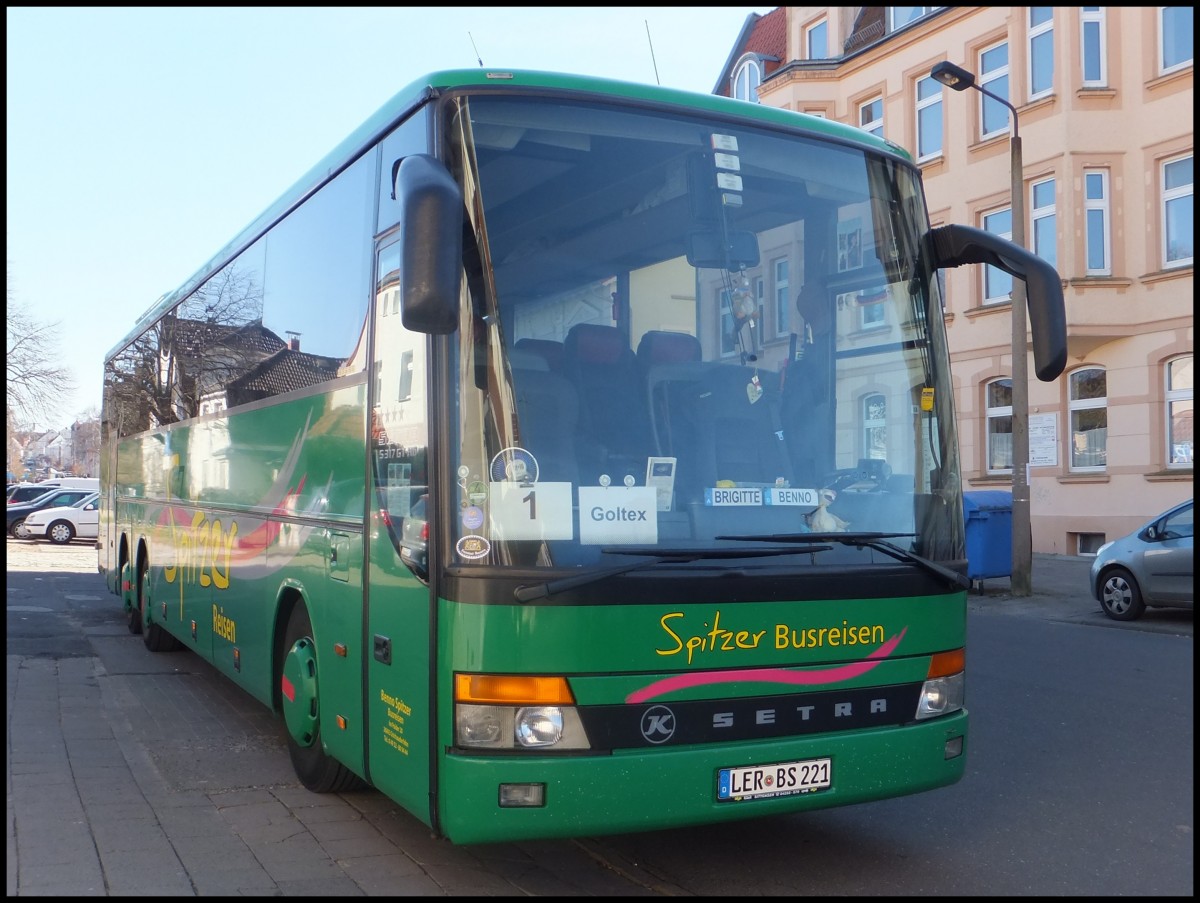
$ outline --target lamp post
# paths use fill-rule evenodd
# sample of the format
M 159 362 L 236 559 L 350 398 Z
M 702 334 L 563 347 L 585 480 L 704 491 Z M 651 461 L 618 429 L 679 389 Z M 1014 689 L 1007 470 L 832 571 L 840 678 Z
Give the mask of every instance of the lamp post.
M 1031 593 L 1031 560 L 1030 495 L 1028 475 L 1029 440 L 1028 431 L 1028 389 L 1026 335 L 1027 311 L 1025 282 L 1014 277 L 1012 283 L 1011 335 L 1012 387 L 1012 555 L 1010 582 L 1013 597 L 1028 597 Z M 1010 154 L 1012 241 L 1025 248 L 1025 229 L 1022 149 L 1016 109 L 1008 100 L 978 85 L 973 74 L 947 61 L 936 63 L 930 74 L 933 79 L 955 91 L 963 91 L 972 88 L 1004 105 L 1011 114 Z

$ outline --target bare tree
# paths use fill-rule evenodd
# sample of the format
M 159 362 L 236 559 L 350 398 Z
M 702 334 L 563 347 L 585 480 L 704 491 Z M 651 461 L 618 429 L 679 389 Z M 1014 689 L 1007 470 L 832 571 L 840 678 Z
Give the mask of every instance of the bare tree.
M 71 427 L 72 469 L 76 474 L 86 476 L 96 476 L 99 472 L 100 438 L 100 411 L 93 406 L 82 411 Z
M 61 365 L 61 353 L 58 342 L 58 325 L 39 321 L 21 304 L 14 300 L 12 290 L 8 287 L 6 378 L 6 406 L 16 419 L 49 421 L 58 415 L 59 401 L 74 386 L 69 371 Z

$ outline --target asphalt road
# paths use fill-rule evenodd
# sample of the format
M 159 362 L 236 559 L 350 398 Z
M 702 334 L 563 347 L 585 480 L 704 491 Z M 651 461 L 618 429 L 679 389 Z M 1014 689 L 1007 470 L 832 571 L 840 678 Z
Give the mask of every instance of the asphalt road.
M 10 539 L 7 544 L 8 895 L 513 895 L 530 896 L 1124 894 L 1192 895 L 1192 613 L 1153 611 L 1129 625 L 1108 620 L 1086 593 L 1087 559 L 1035 555 L 1034 596 L 1014 600 L 1004 579 L 990 580 L 969 601 L 971 741 L 968 778 L 953 787 L 898 800 L 739 825 L 578 840 L 457 847 L 431 837 L 425 827 L 375 791 L 319 796 L 304 791 L 291 771 L 279 724 L 268 711 L 191 653 L 152 654 L 127 630 L 117 599 L 105 591 L 90 544 L 56 545 Z

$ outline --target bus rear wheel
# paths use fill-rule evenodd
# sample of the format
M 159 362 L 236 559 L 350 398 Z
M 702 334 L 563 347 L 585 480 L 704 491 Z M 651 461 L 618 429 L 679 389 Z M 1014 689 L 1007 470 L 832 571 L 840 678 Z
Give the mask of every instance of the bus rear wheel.
M 317 793 L 343 792 L 364 787 L 364 782 L 346 767 L 325 753 L 322 749 L 316 652 L 310 616 L 303 603 L 298 603 L 291 612 L 285 633 L 284 652 L 280 666 L 279 682 L 289 755 L 296 775 L 307 790 Z
M 139 617 L 143 626 L 142 637 L 145 647 L 152 652 L 164 652 L 175 651 L 183 648 L 182 643 L 160 626 L 151 620 L 149 592 L 149 566 L 143 561 L 139 566 L 137 588 L 136 588 Z
M 131 566 L 123 551 L 118 574 L 120 593 L 125 609 L 128 631 L 135 635 L 141 634 L 143 627 L 143 616 L 138 601 L 136 587 L 131 581 Z

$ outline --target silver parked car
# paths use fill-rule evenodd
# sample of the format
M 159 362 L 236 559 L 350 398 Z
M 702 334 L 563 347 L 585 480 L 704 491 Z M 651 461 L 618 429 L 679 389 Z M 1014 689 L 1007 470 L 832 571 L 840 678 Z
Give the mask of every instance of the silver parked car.
M 1193 608 L 1194 602 L 1193 575 L 1193 500 L 1189 499 L 1161 514 L 1132 533 L 1105 544 L 1098 550 L 1090 571 L 1092 593 L 1108 616 L 1116 620 L 1129 621 L 1139 618 L 1147 607 Z

